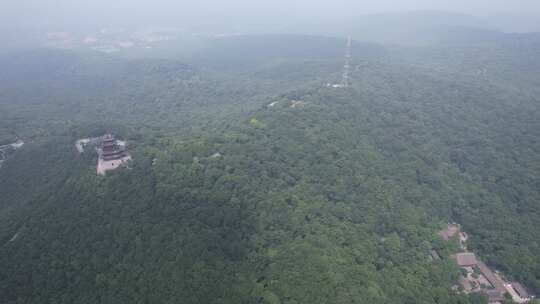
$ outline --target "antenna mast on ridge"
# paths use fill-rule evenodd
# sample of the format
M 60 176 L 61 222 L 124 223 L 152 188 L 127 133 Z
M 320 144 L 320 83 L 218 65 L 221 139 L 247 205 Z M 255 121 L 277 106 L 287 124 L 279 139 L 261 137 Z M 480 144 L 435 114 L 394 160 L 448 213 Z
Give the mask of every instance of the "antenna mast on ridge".
M 348 87 L 350 83 L 349 75 L 350 67 L 351 53 L 352 39 L 350 35 L 347 40 L 347 46 L 345 58 L 345 62 L 343 71 L 342 80 L 342 86 L 344 87 Z
M 349 75 L 350 71 L 351 51 L 352 41 L 352 37 L 348 36 L 347 40 L 347 44 L 345 56 L 345 61 L 343 69 L 342 78 L 341 83 L 334 83 L 336 84 L 327 83 L 327 87 L 336 88 L 345 88 L 349 87 L 350 83 L 350 79 Z

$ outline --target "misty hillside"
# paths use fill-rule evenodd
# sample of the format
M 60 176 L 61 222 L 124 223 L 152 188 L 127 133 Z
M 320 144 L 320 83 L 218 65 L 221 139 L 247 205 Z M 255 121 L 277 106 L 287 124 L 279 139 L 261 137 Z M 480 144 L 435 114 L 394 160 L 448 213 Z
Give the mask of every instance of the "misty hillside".
M 283 61 L 287 63 L 317 61 L 335 61 L 341 64 L 344 55 L 344 47 L 347 39 L 330 37 L 298 35 L 243 35 L 230 37 L 214 39 L 204 48 L 198 51 L 191 60 L 200 65 L 212 68 L 231 70 L 249 67 L 259 67 L 263 65 L 266 69 L 269 65 Z M 358 43 L 353 50 L 353 54 L 356 58 L 375 59 L 383 58 L 386 50 L 378 45 L 366 43 Z

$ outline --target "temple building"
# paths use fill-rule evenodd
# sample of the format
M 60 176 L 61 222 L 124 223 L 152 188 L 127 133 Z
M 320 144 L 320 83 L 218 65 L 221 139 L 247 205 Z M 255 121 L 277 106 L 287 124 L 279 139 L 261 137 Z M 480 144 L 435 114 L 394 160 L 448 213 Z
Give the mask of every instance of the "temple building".
M 107 171 L 114 170 L 122 166 L 126 165 L 129 160 L 131 160 L 131 157 L 125 148 L 125 143 L 117 140 L 115 138 L 112 134 L 106 134 L 102 139 L 101 143 L 98 147 L 98 154 L 97 175 L 105 175 Z
M 455 255 L 455 257 L 457 264 L 461 267 L 473 267 L 477 265 L 478 263 L 475 254 L 470 252 L 465 252 L 463 253 L 459 253 Z

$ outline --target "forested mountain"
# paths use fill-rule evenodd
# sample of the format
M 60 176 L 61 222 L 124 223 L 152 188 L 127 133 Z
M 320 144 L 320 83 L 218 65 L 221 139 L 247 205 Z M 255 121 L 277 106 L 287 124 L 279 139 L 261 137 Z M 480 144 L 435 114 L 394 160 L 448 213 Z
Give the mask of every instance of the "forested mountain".
M 467 295 L 454 291 L 460 271 L 448 255 L 458 251 L 457 242 L 442 242 L 436 233 L 450 221 L 460 222 L 471 237 L 470 246 L 491 265 L 540 293 L 540 179 L 540 112 L 537 65 L 530 55 L 540 49 L 494 46 L 489 57 L 476 57 L 478 48 L 459 48 L 460 53 L 439 45 L 414 49 L 354 43 L 350 87 L 338 89 L 325 85 L 339 81 L 343 63 L 345 39 L 297 36 L 224 37 L 217 45 L 184 62 L 156 59 L 126 59 L 89 53 L 43 50 L 7 55 L 0 60 L 0 132 L 7 138 L 15 135 L 28 143 L 0 167 L 0 298 L 6 303 L 454 303 L 487 303 L 480 294 Z M 127 141 L 134 159 L 127 168 L 100 177 L 95 175 L 95 152 L 76 153 L 74 142 L 80 138 L 100 135 L 111 131 Z M 443 256 L 442 261 L 429 258 L 432 248 Z M 522 66 L 529 66 L 529 73 L 520 73 Z

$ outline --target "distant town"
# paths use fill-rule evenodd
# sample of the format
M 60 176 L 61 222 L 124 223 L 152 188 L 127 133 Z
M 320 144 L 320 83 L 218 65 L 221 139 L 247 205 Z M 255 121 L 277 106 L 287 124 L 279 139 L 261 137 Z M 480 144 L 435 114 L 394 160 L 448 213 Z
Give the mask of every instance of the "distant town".
M 196 38 L 200 37 L 211 38 L 216 38 L 239 35 L 239 33 L 225 33 L 215 34 L 195 33 L 182 28 L 168 27 L 152 27 L 136 30 L 130 30 L 122 28 L 103 28 L 96 32 L 78 33 L 67 31 L 53 31 L 45 32 L 41 38 L 43 46 L 52 48 L 71 49 L 87 49 L 103 53 L 116 53 L 125 50 L 150 50 L 160 43 L 172 42 L 187 38 Z
M 159 42 L 175 40 L 178 36 L 182 34 L 181 30 L 173 28 L 148 29 L 144 30 L 131 32 L 125 29 L 108 28 L 104 28 L 95 33 L 82 34 L 65 31 L 46 32 L 44 36 L 44 45 L 49 47 L 70 49 L 75 48 L 85 48 L 105 53 L 113 53 L 124 49 L 139 48 L 152 48 L 153 44 Z

